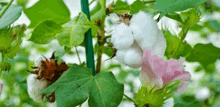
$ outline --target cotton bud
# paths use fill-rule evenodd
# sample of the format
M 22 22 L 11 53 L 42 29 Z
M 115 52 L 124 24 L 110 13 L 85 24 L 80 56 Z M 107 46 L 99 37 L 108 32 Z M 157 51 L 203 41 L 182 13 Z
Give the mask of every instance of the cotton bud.
M 30 97 L 31 98 L 36 102 L 40 102 L 44 101 L 42 99 L 42 95 L 39 95 L 41 91 L 45 89 L 48 85 L 48 82 L 45 80 L 41 80 L 37 79 L 37 75 L 35 74 L 30 74 L 27 78 L 28 93 Z
M 116 49 L 124 49 L 129 47 L 133 44 L 134 40 L 130 27 L 126 25 L 123 23 L 122 23 L 118 25 L 117 24 L 115 32 L 112 34 L 112 36 L 111 40 Z
M 196 92 L 195 97 L 197 100 L 202 101 L 203 101 L 209 98 L 211 93 L 210 94 L 210 90 L 206 87 L 204 87 L 200 89 Z

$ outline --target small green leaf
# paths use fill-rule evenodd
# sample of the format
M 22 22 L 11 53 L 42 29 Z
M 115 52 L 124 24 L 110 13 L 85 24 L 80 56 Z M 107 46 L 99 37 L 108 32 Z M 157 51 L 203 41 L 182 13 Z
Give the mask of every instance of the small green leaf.
M 76 106 L 83 103 L 84 102 L 89 98 L 88 102 L 90 107 L 114 107 L 118 106 L 121 101 L 123 96 L 123 92 L 124 88 L 123 89 L 123 84 L 118 83 L 114 76 L 111 72 L 104 72 L 100 73 L 93 77 L 92 72 L 92 70 L 88 68 L 77 66 L 79 65 L 73 65 L 66 71 L 65 71 L 63 75 L 53 84 L 41 92 L 41 94 L 49 94 L 55 91 L 55 93 L 57 104 L 58 107 L 69 107 Z
M 70 13 L 68 9 L 64 3 L 63 0 L 41 0 L 39 1 L 31 7 L 24 10 L 24 11 L 27 16 L 31 21 L 31 24 L 28 26 L 32 28 L 34 27 L 39 23 L 45 20 L 52 20 L 56 22 L 57 24 L 61 25 L 69 21 L 70 21 Z
M 4 28 L 10 25 L 20 17 L 22 10 L 22 6 L 17 5 L 13 4 L 12 4 L 0 19 L 0 29 Z M 6 9 L 6 6 L 4 6 L 3 10 L 2 8 L 0 12 L 0 13 L 4 10 L 5 7 Z
M 99 19 L 105 16 L 106 14 L 104 9 L 102 9 L 100 10 L 91 16 L 91 20 L 93 20 L 91 21 Z
M 198 8 L 194 8 L 192 9 L 191 9 L 185 12 L 181 12 L 180 15 L 181 18 L 186 29 L 187 28 L 188 28 L 195 25 L 198 21 L 199 23 L 199 21 L 201 18 L 202 13 L 201 12 Z
M 71 47 L 80 45 L 83 41 L 84 39 L 84 35 L 91 27 L 90 21 L 88 19 L 86 15 L 87 14 L 81 13 L 70 22 L 66 24 L 65 25 L 66 28 L 61 32 L 56 35 L 60 45 L 63 46 L 63 45 L 66 46 Z
M 187 44 L 182 41 L 183 42 L 179 42 L 182 40 L 180 39 L 175 35 L 172 35 L 169 31 L 165 31 L 165 38 L 167 42 L 167 48 L 166 46 L 165 57 L 166 55 L 168 59 L 172 57 L 173 57 L 173 55 L 174 51 L 178 48 L 180 48 L 178 52 L 174 57 L 174 58 L 179 59 L 180 55 L 181 56 L 183 57 L 188 55 L 192 49 L 192 48 L 191 46 Z M 181 47 L 178 47 L 179 43 L 181 43 Z
M 206 22 L 205 21 L 204 26 L 205 26 L 209 28 L 212 32 L 220 32 L 220 23 L 216 20 L 210 20 Z
M 51 20 L 46 20 L 44 21 L 38 25 L 37 25 L 32 34 L 31 38 L 28 40 L 33 42 L 36 43 L 41 44 L 45 44 L 50 43 L 54 38 L 55 40 L 55 35 L 63 30 L 62 27 L 55 22 Z
M 142 2 L 138 0 L 132 3 L 134 4 L 131 4 L 131 7 L 130 14 L 134 14 L 139 12 L 141 10 L 145 10 L 143 11 L 147 10 L 147 6 Z
M 185 10 L 189 8 L 193 8 L 199 5 L 200 4 L 201 4 L 209 0 L 156 0 L 156 4 L 155 9 L 157 9 L 161 11 L 161 13 L 160 18 L 161 18 L 168 13 L 177 11 L 181 11 Z
M 172 13 L 170 13 L 166 14 L 166 17 L 173 19 L 181 23 L 183 23 L 182 19 L 181 19 L 180 15 L 174 12 Z
M 122 14 L 126 13 L 130 11 L 130 6 L 125 2 L 120 1 L 122 0 L 117 0 L 116 4 L 115 2 L 115 6 L 112 11 L 112 12 L 117 13 L 121 13 Z

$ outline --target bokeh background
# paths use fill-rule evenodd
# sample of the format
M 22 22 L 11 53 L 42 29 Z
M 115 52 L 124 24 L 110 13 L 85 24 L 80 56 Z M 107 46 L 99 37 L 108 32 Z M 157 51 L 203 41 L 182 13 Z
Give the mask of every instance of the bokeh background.
M 50 43 L 46 45 L 42 45 L 36 44 L 28 40 L 31 35 L 32 29 L 27 29 L 25 33 L 26 35 L 23 40 L 20 50 L 14 59 L 10 59 L 9 62 L 12 66 L 10 72 L 3 72 L 0 81 L 4 86 L 0 100 L 0 107 L 55 107 L 56 104 L 43 102 L 44 103 L 37 103 L 32 100 L 29 96 L 27 92 L 27 83 L 26 79 L 29 74 L 27 71 L 28 70 L 32 71 L 31 66 L 37 65 L 42 58 L 42 55 L 46 56 L 49 59 L 54 51 L 59 52 L 62 60 L 69 64 L 75 63 L 79 64 L 75 49 L 67 50 L 60 46 L 57 40 L 54 40 Z M 192 77 L 190 82 L 187 88 L 185 93 L 181 94 L 175 93 L 174 97 L 175 107 L 220 107 L 220 58 L 215 63 L 210 66 L 208 70 L 204 70 L 199 63 L 184 62 L 185 69 L 191 73 Z M 193 46 L 198 43 L 211 43 L 216 47 L 220 48 L 220 0 L 212 0 L 209 2 L 207 2 L 199 6 L 200 10 L 202 10 L 203 16 L 199 23 L 191 28 L 187 35 L 185 39 L 191 46 Z M 140 69 L 132 69 L 120 64 L 115 58 L 109 59 L 113 54 L 113 51 L 106 48 L 103 55 L 102 72 L 106 72 L 110 71 L 114 73 L 118 81 L 125 84 L 125 94 L 132 98 L 134 97 L 139 88 L 141 84 L 138 77 Z M 172 32 L 177 34 L 180 32 L 179 23 L 175 21 L 165 17 L 157 24 L 161 28 L 166 27 Z M 80 0 L 63 0 L 69 9 L 71 14 L 71 19 L 78 15 L 79 12 L 81 12 Z M 105 30 L 110 34 L 114 29 L 113 25 L 119 20 L 116 14 L 112 14 L 106 18 L 105 23 Z M 28 8 L 34 5 L 38 0 L 16 0 L 12 3 L 23 5 L 23 8 Z M 23 24 L 29 25 L 30 21 L 24 13 L 23 11 L 21 17 L 15 22 L 12 24 L 15 25 Z M 77 47 L 79 52 L 82 62 L 85 62 L 85 51 L 84 47 L 81 46 Z M 126 99 L 124 99 L 119 106 L 122 107 L 134 107 L 133 103 Z M 95 48 L 94 51 L 97 51 L 96 43 L 97 39 L 94 35 L 93 44 Z M 89 6 L 91 11 L 96 5 L 96 0 Z M 130 4 L 136 0 L 123 0 Z M 113 2 L 113 0 L 107 0 L 107 5 Z M 9 2 L 9 0 L 0 0 L 0 2 Z M 88 105 L 86 103 L 82 105 L 85 107 Z M 95 54 L 95 59 L 97 58 Z

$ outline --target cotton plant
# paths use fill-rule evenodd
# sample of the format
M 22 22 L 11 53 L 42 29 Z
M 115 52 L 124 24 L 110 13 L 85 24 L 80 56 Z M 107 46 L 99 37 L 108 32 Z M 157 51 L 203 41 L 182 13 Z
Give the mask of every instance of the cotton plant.
M 64 107 L 81 106 L 85 101 L 89 107 L 118 107 L 124 100 L 132 102 L 130 105 L 138 107 L 170 107 L 175 106 L 175 98 L 174 93 L 177 92 L 181 94 L 185 92 L 191 77 L 190 73 L 184 69 L 183 61 L 198 62 L 206 72 L 210 71 L 214 72 L 212 68 L 216 60 L 219 59 L 219 48 L 212 44 L 203 44 L 199 43 L 192 47 L 186 38 L 188 32 L 198 26 L 197 22 L 201 21 L 202 13 L 199 5 L 204 3 L 208 4 L 207 0 L 197 0 L 191 1 L 187 0 L 177 1 L 168 0 L 134 1 L 130 4 L 120 0 L 112 1 L 108 6 L 106 0 L 101 0 L 88 2 L 88 0 L 81 0 L 81 7 L 82 11 L 71 20 L 72 11 L 67 7 L 74 6 L 73 4 L 65 3 L 61 0 L 40 0 L 28 8 L 25 7 L 26 3 L 19 5 L 10 0 L 10 3 L 0 3 L 0 42 L 0 51 L 2 60 L 0 64 L 1 71 L 10 71 L 14 72 L 16 68 L 10 68 L 19 56 L 23 56 L 20 47 L 24 37 L 26 29 L 33 29 L 26 38 L 32 43 L 44 46 L 54 41 L 61 49 L 54 52 L 50 58 L 45 57 L 37 64 L 27 65 L 25 79 L 20 84 L 27 84 L 27 89 L 26 93 L 35 105 L 37 103 L 42 104 L 45 102 L 56 102 L 57 107 Z M 119 81 L 118 75 L 106 70 L 115 70 L 113 69 L 103 69 L 103 54 L 107 55 L 111 61 L 115 57 L 121 64 L 140 71 L 139 78 L 131 81 L 134 83 L 137 79 L 141 84 L 136 92 L 134 92 L 134 98 L 128 97 L 124 91 L 124 84 Z M 23 12 L 30 21 L 30 25 L 22 25 L 14 26 L 14 22 L 19 18 Z M 79 53 L 77 49 L 79 46 L 85 49 L 86 60 L 81 60 Z M 68 63 L 60 59 L 68 55 L 72 57 L 68 59 L 78 63 Z M 171 21 L 178 21 L 178 29 L 175 31 L 177 24 L 171 26 L 164 18 Z M 113 31 L 106 23 L 110 23 L 115 26 Z M 165 28 L 159 28 L 160 22 L 165 23 Z M 206 97 L 201 100 L 201 102 L 210 98 L 209 92 Z M 51 45 L 48 50 L 54 49 L 55 45 Z M 93 40 L 97 39 L 94 47 Z M 79 59 L 72 59 L 74 55 Z M 95 7 L 90 8 L 89 4 Z M 28 57 L 35 57 L 30 54 Z M 20 77 L 12 75 L 11 77 Z M 117 65 L 116 68 L 122 67 Z M 26 49 L 28 46 L 22 47 Z M 216 25 L 211 23 L 210 25 Z

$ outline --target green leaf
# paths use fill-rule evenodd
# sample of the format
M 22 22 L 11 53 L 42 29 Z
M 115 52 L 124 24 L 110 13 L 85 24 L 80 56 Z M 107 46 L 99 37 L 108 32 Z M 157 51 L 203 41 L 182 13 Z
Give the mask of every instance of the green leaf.
M 147 6 L 142 2 L 138 0 L 134 2 L 131 4 L 131 7 L 130 14 L 134 14 L 139 12 L 140 10 L 144 10 L 144 12 L 147 8 Z
M 63 45 L 66 46 L 71 47 L 80 45 L 83 41 L 84 39 L 84 35 L 91 27 L 90 21 L 88 19 L 86 15 L 87 14 L 81 13 L 70 22 L 66 24 L 65 25 L 66 28 L 61 32 L 56 35 L 60 45 L 63 46 Z
M 31 7 L 24 10 L 24 11 L 27 16 L 31 21 L 31 24 L 28 26 L 32 28 L 34 27 L 39 23 L 45 20 L 52 20 L 56 22 L 57 24 L 61 25 L 69 21 L 70 21 L 70 13 L 68 9 L 64 3 L 63 0 L 41 0 L 35 4 Z
M 188 28 L 195 25 L 198 21 L 199 23 L 199 21 L 201 18 L 202 13 L 201 12 L 199 9 L 199 8 L 196 7 L 196 8 L 191 9 L 185 12 L 181 12 L 180 15 L 181 18 L 186 29 L 187 28 Z
M 50 43 L 54 38 L 55 40 L 55 35 L 63 30 L 62 27 L 55 22 L 51 20 L 46 20 L 44 21 L 38 25 L 37 25 L 32 34 L 31 38 L 28 40 L 33 42 L 36 43 L 41 44 L 45 44 Z
M 155 9 L 157 9 L 161 11 L 161 13 L 160 18 L 161 18 L 166 14 L 172 12 L 178 11 L 182 11 L 187 9 L 189 8 L 193 8 L 199 5 L 200 4 L 204 3 L 205 2 L 209 0 L 156 0 L 156 4 Z
M 180 15 L 174 12 L 172 13 L 170 13 L 166 14 L 166 17 L 173 19 L 181 23 L 183 23 L 182 19 L 181 19 Z
M 191 62 L 199 62 L 205 69 L 209 69 L 209 71 L 211 67 L 212 69 L 212 65 L 209 65 L 215 62 L 219 57 L 219 48 L 216 47 L 212 44 L 211 43 L 207 44 L 202 44 L 198 43 L 200 44 L 196 44 L 193 49 L 188 56 L 187 58 L 186 56 L 186 61 Z
M 10 25 L 20 17 L 22 10 L 22 6 L 17 5 L 13 4 L 12 4 L 0 19 L 0 29 L 4 28 Z M 7 7 L 5 5 L 4 7 L 0 12 L 1 13 L 4 9 L 5 8 Z
M 116 4 L 115 2 L 115 6 L 112 11 L 112 12 L 117 13 L 121 13 L 122 14 L 126 13 L 130 11 L 130 7 L 127 3 L 120 0 L 117 0 Z
M 105 16 L 106 16 L 105 10 L 103 9 L 100 10 L 91 16 L 91 20 L 93 20 L 91 21 L 99 19 Z
M 165 31 L 165 37 L 167 44 L 167 46 L 165 52 L 165 57 L 166 55 L 168 59 L 174 56 L 173 55 L 173 54 L 176 49 L 179 48 L 180 48 L 178 52 L 174 57 L 174 58 L 179 59 L 180 55 L 181 56 L 183 57 L 188 55 L 192 49 L 193 48 L 189 45 L 185 43 L 175 35 L 172 35 L 169 31 Z M 178 46 L 180 42 L 181 44 L 181 46 L 179 47 Z
M 79 65 L 73 65 L 66 71 L 65 71 L 63 75 L 53 84 L 41 92 L 41 94 L 49 94 L 55 91 L 55 95 L 58 107 L 69 107 L 76 106 L 83 103 L 85 101 L 89 98 L 88 102 L 90 107 L 114 107 L 118 106 L 121 101 L 123 96 L 123 92 L 124 88 L 123 89 L 123 84 L 118 83 L 114 76 L 111 72 L 104 72 L 100 73 L 95 76 L 92 75 L 92 70 L 88 68 L 77 66 Z
M 220 32 L 220 23 L 216 20 L 210 20 L 206 22 L 205 21 L 204 26 L 206 26 L 213 32 Z

